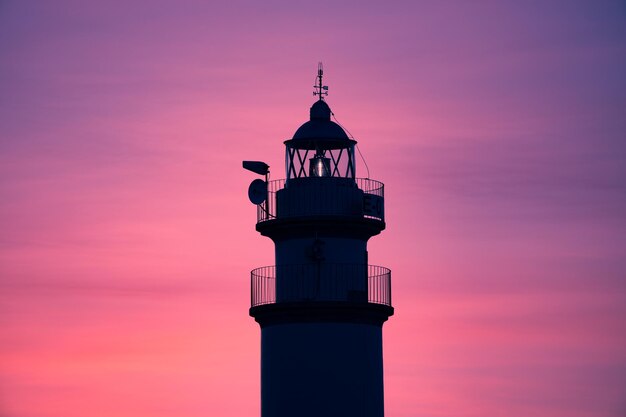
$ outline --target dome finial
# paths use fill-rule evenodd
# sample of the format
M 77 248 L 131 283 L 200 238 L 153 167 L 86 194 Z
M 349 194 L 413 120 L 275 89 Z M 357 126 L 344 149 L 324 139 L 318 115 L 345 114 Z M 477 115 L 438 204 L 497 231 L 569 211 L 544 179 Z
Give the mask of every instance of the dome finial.
M 317 85 L 314 85 L 315 92 L 314 90 L 313 95 L 315 96 L 319 96 L 319 99 L 322 100 L 325 98 L 323 97 L 328 95 L 328 86 L 323 85 L 322 81 L 323 75 L 323 65 L 321 61 L 318 64 L 318 66 Z

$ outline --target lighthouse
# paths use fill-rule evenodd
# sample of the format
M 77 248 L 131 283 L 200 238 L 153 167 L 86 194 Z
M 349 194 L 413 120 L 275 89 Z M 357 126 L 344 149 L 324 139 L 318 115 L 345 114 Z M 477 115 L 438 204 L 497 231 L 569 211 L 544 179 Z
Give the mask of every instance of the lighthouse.
M 368 264 L 367 241 L 385 229 L 384 202 L 384 185 L 377 180 L 356 177 L 355 142 L 340 125 L 331 120 L 332 111 L 326 101 L 327 88 L 323 83 L 323 68 L 319 65 L 315 87 L 316 100 L 310 109 L 310 118 L 296 130 L 292 138 L 285 141 L 285 179 L 268 181 L 268 164 L 258 161 L 243 161 L 243 167 L 265 177 L 253 181 L 249 189 L 250 200 L 257 206 L 256 230 L 273 241 L 275 248 L 275 264 L 251 270 L 251 305 L 249 313 L 261 327 L 261 417 L 384 417 L 382 325 L 394 312 L 391 302 L 391 272 L 388 268 Z

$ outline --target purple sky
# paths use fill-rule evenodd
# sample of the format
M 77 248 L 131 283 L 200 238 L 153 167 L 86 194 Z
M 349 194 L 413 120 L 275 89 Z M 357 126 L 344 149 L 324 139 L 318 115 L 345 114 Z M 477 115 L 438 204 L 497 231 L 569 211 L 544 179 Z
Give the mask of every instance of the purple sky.
M 259 416 L 259 328 L 249 316 L 249 269 L 274 263 L 272 242 L 254 232 L 255 209 L 246 199 L 251 176 L 241 169 L 241 159 L 261 159 L 272 165 L 272 179 L 284 178 L 283 144 L 308 117 L 317 62 L 324 61 L 329 103 L 338 120 L 356 137 L 373 179 L 385 182 L 388 229 L 369 243 L 370 262 L 392 268 L 395 315 L 384 327 L 386 414 L 390 417 L 578 416 L 623 417 L 626 411 L 626 7 L 623 1 L 340 2 L 74 1 L 0 1 L 0 417 Z M 361 160 L 356 175 L 368 175 Z

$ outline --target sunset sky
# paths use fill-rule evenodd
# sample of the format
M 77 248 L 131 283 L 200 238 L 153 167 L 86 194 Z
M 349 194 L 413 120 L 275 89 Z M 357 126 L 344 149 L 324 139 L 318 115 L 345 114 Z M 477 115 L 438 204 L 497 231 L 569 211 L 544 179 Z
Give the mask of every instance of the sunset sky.
M 284 178 L 284 142 L 308 117 L 318 60 L 324 62 L 329 106 L 358 142 L 372 178 L 385 183 L 387 230 L 369 242 L 370 263 L 391 268 L 395 315 L 383 326 L 386 417 L 623 417 L 626 413 L 626 3 L 622 1 L 223 1 L 0 1 L 0 417 L 251 417 L 260 415 L 260 329 L 249 315 L 249 270 L 274 263 L 272 242 L 255 232 L 256 209 L 247 199 L 247 186 L 255 176 L 241 168 L 241 159 L 259 159 L 270 165 L 272 179 Z M 367 176 L 364 162 L 358 159 L 357 177 Z

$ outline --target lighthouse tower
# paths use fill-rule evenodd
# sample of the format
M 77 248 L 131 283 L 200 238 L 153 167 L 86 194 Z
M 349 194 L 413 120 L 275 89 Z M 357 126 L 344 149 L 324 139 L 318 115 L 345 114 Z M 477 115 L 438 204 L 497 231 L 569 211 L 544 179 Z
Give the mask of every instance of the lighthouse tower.
M 385 229 L 383 184 L 373 179 L 356 177 L 355 142 L 339 125 L 331 121 L 331 111 L 324 99 L 328 89 L 322 83 L 323 71 L 320 63 L 315 94 L 319 99 L 310 108 L 310 120 L 303 124 L 285 144 L 286 179 L 267 181 L 268 165 L 257 161 L 244 161 L 244 167 L 266 177 L 252 182 L 249 191 L 250 200 L 257 205 L 257 231 L 275 243 L 275 265 L 257 268 L 251 271 L 251 315 L 261 326 L 261 417 L 384 417 L 383 378 L 382 325 L 394 311 L 391 305 L 391 272 L 387 268 L 368 264 L 367 241 Z

